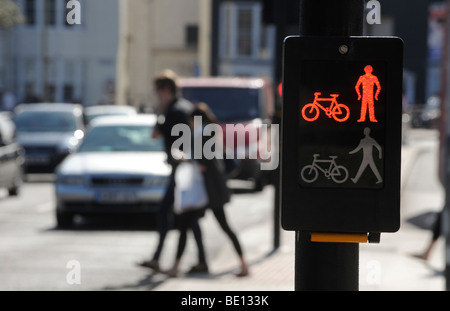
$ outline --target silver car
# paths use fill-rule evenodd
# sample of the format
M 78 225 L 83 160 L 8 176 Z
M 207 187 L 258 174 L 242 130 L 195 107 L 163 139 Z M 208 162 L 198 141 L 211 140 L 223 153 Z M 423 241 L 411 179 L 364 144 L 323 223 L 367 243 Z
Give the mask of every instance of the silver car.
M 167 163 L 167 158 L 162 140 L 150 138 L 157 118 L 153 115 L 139 115 L 135 116 L 114 116 L 100 117 L 93 120 L 83 142 L 75 153 L 66 158 L 56 170 L 55 188 L 57 205 L 56 210 L 56 217 L 58 226 L 63 227 L 71 226 L 75 215 L 85 215 L 119 213 L 152 213 L 156 211 L 157 207 L 165 192 L 171 171 L 171 167 Z
M 16 107 L 14 119 L 17 133 L 17 141 L 25 149 L 25 173 L 53 173 L 56 167 L 66 157 L 74 151 L 82 140 L 84 136 L 83 107 L 77 104 L 59 103 L 39 103 L 35 104 L 22 104 Z
M 86 118 L 86 122 L 89 124 L 94 118 L 102 116 L 110 116 L 114 115 L 117 116 L 122 115 L 133 116 L 139 114 L 136 108 L 132 106 L 118 105 L 96 105 L 92 106 L 85 107 L 84 112 Z

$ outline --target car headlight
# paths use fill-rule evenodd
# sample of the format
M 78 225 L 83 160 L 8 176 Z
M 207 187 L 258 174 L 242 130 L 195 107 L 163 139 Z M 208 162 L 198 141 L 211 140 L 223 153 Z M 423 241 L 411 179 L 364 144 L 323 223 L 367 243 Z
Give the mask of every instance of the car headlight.
M 82 186 L 86 184 L 86 178 L 83 176 L 69 175 L 65 175 L 67 176 L 58 176 L 56 180 L 56 183 L 64 185 L 78 186 Z
M 80 143 L 83 136 L 82 137 L 83 132 L 81 131 L 76 131 L 73 137 L 68 138 L 58 146 L 58 151 L 59 153 L 68 154 L 74 152 Z
M 149 187 L 164 186 L 168 184 L 169 178 L 166 176 L 148 176 L 145 178 L 144 185 L 144 186 Z

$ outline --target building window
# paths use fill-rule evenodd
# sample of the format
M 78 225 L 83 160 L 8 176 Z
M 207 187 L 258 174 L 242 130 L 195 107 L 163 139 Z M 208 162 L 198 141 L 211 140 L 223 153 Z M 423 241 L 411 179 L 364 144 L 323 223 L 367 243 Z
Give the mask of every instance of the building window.
M 240 57 L 249 58 L 258 57 L 261 38 L 261 29 L 262 13 L 261 3 L 257 2 L 224 2 L 221 7 L 220 18 L 220 51 L 222 57 L 227 58 L 233 58 Z
M 45 2 L 45 24 L 53 26 L 56 25 L 57 17 L 57 10 L 56 6 L 57 6 L 56 0 L 44 0 Z
M 222 49 L 222 55 L 227 58 L 231 57 L 232 55 L 232 37 L 233 29 L 232 24 L 233 26 L 232 19 L 232 5 L 229 3 L 224 3 L 222 8 L 223 12 L 223 16 L 222 21 L 223 21 L 222 26 L 220 37 L 223 38 Z
M 253 48 L 253 12 L 252 8 L 238 8 L 237 17 L 237 54 L 240 56 L 249 56 L 253 55 L 252 46 Z
M 51 103 L 55 102 L 56 98 L 56 87 L 55 85 L 51 83 L 47 83 L 44 87 L 45 93 L 44 97 L 44 101 Z
M 36 64 L 35 60 L 31 59 L 29 59 L 25 60 L 24 78 L 26 82 L 34 82 L 36 77 Z
M 74 86 L 71 84 L 65 84 L 63 88 L 63 101 L 66 103 L 73 103 L 74 101 Z
M 35 25 L 36 21 L 36 13 L 35 0 L 25 0 L 24 7 L 24 13 L 27 25 Z
M 188 47 L 197 47 L 198 43 L 198 26 L 196 25 L 187 25 L 186 28 L 186 39 L 185 39 L 187 48 Z
M 66 1 L 63 1 L 63 17 L 62 22 L 63 20 L 63 25 L 65 25 L 67 27 L 73 26 L 71 25 L 67 22 L 67 14 L 69 14 L 71 10 L 72 9 L 68 8 L 67 7 L 68 0 L 64 0 Z

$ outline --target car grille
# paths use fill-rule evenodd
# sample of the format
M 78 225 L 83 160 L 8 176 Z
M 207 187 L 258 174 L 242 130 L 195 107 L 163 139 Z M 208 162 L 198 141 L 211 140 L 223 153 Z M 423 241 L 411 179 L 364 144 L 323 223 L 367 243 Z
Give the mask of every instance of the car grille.
M 25 146 L 24 148 L 27 153 L 30 154 L 48 154 L 50 155 L 56 153 L 57 149 L 56 147 L 52 146 Z
M 140 177 L 93 177 L 91 180 L 91 184 L 94 186 L 140 186 L 144 183 L 144 178 Z
M 67 211 L 84 214 L 94 213 L 98 212 L 99 214 L 106 213 L 112 213 L 116 212 L 119 213 L 125 212 L 129 213 L 156 212 L 158 209 L 158 203 L 154 203 L 150 202 L 143 203 L 129 204 L 125 203 L 119 204 L 104 204 L 92 202 L 65 202 L 64 207 Z

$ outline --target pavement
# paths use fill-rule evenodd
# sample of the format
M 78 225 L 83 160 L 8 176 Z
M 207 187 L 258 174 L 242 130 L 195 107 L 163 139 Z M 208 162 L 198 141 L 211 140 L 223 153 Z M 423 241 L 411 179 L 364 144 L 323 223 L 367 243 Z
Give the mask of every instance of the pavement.
M 380 244 L 360 244 L 359 291 L 445 291 L 445 279 L 443 275 L 445 264 L 445 247 L 443 239 L 439 240 L 428 262 L 418 259 L 411 255 L 422 252 L 431 238 L 430 230 L 417 225 L 417 221 L 432 223 L 432 216 L 442 208 L 443 193 L 435 179 L 427 191 L 416 191 L 414 182 L 411 186 L 410 181 L 422 178 L 423 172 L 415 165 L 423 149 L 419 146 L 404 145 L 402 149 L 402 218 L 401 229 L 395 234 L 382 234 Z M 221 252 L 211 263 L 210 274 L 206 275 L 188 276 L 184 275 L 166 280 L 153 290 L 160 291 L 294 291 L 295 251 L 295 233 L 281 230 L 280 248 L 273 250 L 273 225 L 270 219 L 258 225 L 240 232 L 240 237 L 250 264 L 250 276 L 240 278 L 235 276 L 239 264 L 231 243 L 225 243 Z M 273 195 L 273 188 L 266 190 L 269 196 Z M 436 154 L 432 152 L 427 156 L 432 157 Z M 436 144 L 430 148 L 438 148 Z M 429 169 L 425 172 L 433 174 Z

